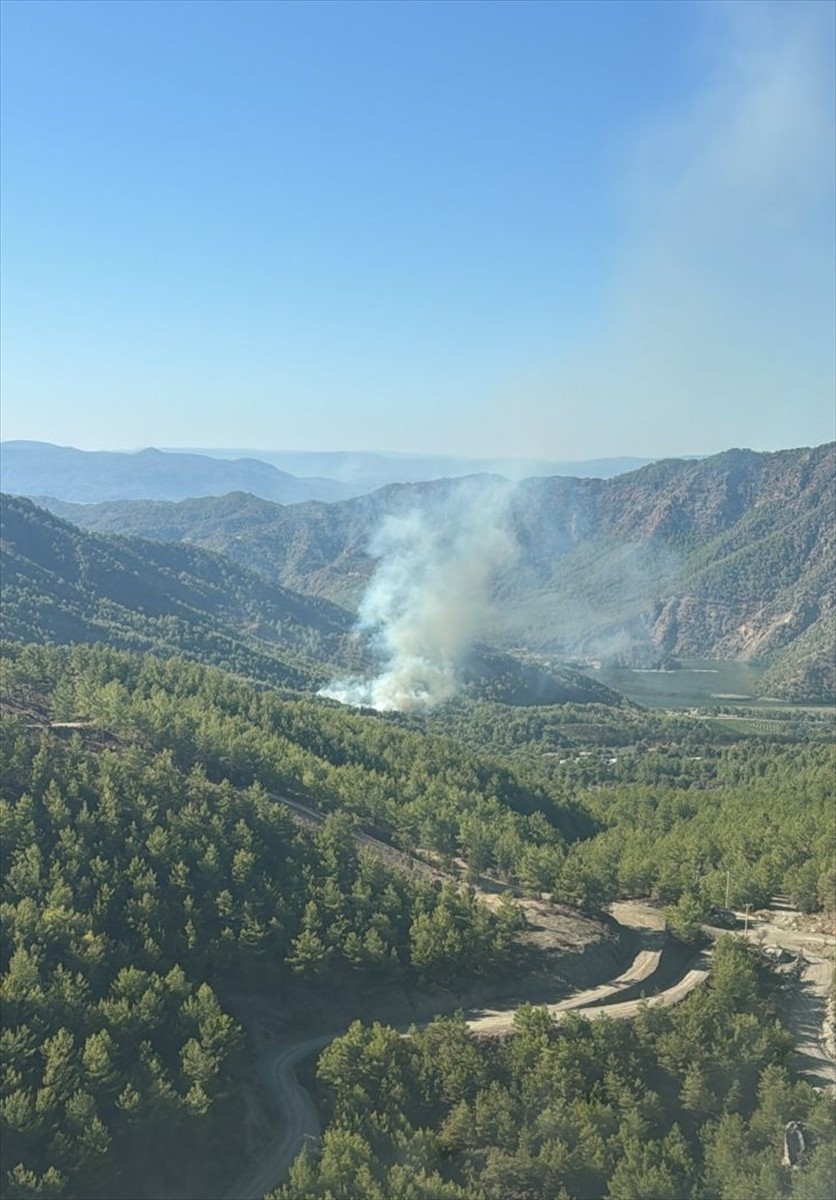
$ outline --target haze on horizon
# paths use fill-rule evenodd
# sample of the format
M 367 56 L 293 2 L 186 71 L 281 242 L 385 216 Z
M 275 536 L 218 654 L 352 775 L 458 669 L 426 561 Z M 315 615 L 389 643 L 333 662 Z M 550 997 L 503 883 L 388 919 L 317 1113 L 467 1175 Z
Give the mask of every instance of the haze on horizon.
M 801 0 L 739 3 L 411 3 L 101 3 L 5 0 L 3 7 L 2 436 L 102 449 L 178 446 L 387 451 L 567 460 L 713 453 L 733 445 L 762 450 L 823 443 L 834 437 L 834 6 Z

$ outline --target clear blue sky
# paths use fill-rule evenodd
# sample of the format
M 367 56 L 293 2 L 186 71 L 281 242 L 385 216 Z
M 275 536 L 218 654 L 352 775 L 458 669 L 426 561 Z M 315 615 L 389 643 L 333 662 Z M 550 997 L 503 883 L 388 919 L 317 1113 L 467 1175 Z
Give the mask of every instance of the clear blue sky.
M 829 3 L 552 2 L 272 3 L 5 1 L 2 5 L 3 103 L 3 437 L 40 439 L 92 448 L 190 445 L 291 449 L 380 449 L 571 458 L 713 452 L 735 444 L 767 449 L 825 441 L 834 435 L 834 6 Z

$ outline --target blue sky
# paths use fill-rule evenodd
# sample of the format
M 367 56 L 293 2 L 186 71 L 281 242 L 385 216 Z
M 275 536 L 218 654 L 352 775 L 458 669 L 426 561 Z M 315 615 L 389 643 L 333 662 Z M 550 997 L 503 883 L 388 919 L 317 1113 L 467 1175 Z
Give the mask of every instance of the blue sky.
M 42 439 L 89 448 L 201 445 L 285 449 L 367 449 L 572 458 L 714 452 L 735 444 L 767 449 L 821 442 L 834 436 L 834 6 L 828 3 L 606 3 L 386 3 L 22 2 L 2 4 L 3 102 L 3 437 Z

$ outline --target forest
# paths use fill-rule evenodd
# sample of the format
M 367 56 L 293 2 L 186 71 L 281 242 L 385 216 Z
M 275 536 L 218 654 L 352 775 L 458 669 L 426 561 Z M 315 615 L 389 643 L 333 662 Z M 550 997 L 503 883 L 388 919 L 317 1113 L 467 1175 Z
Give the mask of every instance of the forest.
M 791 1042 L 774 1016 L 775 981 L 740 940 L 728 935 L 717 944 L 710 983 L 672 1010 L 646 1009 L 632 1022 L 573 1016 L 556 1025 L 544 1010 L 527 1006 L 517 1012 L 513 1036 L 501 1042 L 474 1039 L 460 1020 L 444 1017 L 404 1039 L 385 1026 L 355 1024 L 321 1054 L 317 1068 L 317 1091 L 330 1118 L 318 1156 L 305 1152 L 295 1162 L 289 1182 L 271 1199 L 404 1200 L 527 1200 L 534 1197 L 623 1200 L 778 1200 L 782 1197 L 822 1200 L 831 1193 L 833 1177 L 833 1108 L 831 1099 L 795 1078 L 789 1065 Z M 790 1119 L 803 1122 L 813 1149 L 803 1168 L 792 1172 L 781 1164 L 783 1127 Z
M 138 1163 L 157 1162 L 143 1197 L 214 1195 L 246 1153 L 240 1095 L 251 1072 L 251 1050 L 236 1006 L 243 992 L 281 1007 L 282 997 L 322 994 L 348 986 L 463 987 L 515 968 L 521 914 L 510 898 L 490 911 L 468 885 L 487 877 L 594 913 L 616 896 L 647 895 L 666 905 L 671 927 L 684 941 L 701 939 L 700 924 L 714 904 L 761 905 L 779 890 L 810 912 L 833 905 L 832 748 L 821 723 L 794 722 L 784 738 L 730 738 L 703 721 L 599 704 L 520 709 L 462 698 L 442 718 L 371 714 L 266 688 L 195 662 L 95 646 L 3 645 L 2 800 L 4 1197 L 135 1198 Z M 633 1022 L 550 1021 L 544 1012 L 523 1008 L 510 1041 L 477 1041 L 454 1016 L 402 1036 L 384 1025 L 354 1026 L 320 1057 L 315 1084 L 327 1125 L 319 1154 L 300 1158 L 280 1196 L 301 1197 L 681 1197 L 819 1197 L 827 1169 L 829 1103 L 794 1075 L 790 1039 L 778 1020 L 781 983 L 740 941 L 717 946 L 710 986 L 671 1011 L 651 1011 Z M 362 829 L 447 875 L 435 880 L 393 869 L 356 843 Z M 811 1150 L 800 1171 L 787 1172 L 776 1157 L 776 1133 L 791 1116 L 809 1127 Z M 298 825 L 277 796 L 302 799 L 326 818 L 316 829 Z

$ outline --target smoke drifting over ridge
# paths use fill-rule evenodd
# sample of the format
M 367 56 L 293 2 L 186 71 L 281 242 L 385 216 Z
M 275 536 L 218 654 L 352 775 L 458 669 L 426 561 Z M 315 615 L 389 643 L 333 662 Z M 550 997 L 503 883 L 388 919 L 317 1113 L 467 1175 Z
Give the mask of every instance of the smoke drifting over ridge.
M 407 711 L 435 705 L 451 697 L 457 691 L 457 666 L 487 623 L 491 606 L 491 584 L 499 570 L 511 564 L 517 549 L 510 530 L 509 504 L 513 486 L 502 480 L 469 478 L 451 488 L 443 497 L 401 515 L 388 515 L 370 543 L 370 553 L 380 561 L 359 608 L 358 629 L 368 635 L 381 667 L 375 678 L 353 677 L 331 681 L 319 694 L 350 705 L 370 707 L 382 711 Z

